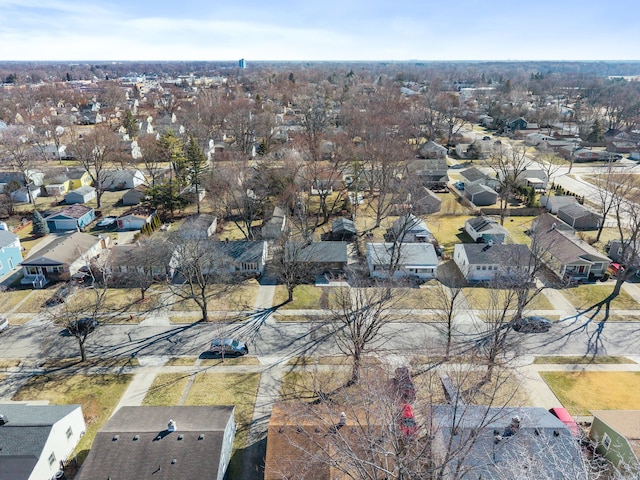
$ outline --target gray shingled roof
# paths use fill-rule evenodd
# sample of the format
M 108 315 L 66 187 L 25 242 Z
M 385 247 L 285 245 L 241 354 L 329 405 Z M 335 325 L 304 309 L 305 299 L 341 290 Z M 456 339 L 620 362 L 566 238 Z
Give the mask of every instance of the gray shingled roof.
M 516 266 L 525 266 L 529 264 L 531 256 L 531 252 L 527 246 L 522 244 L 495 244 L 491 246 L 488 244 L 462 244 L 470 264 L 486 264 Z
M 215 242 L 215 248 L 216 248 L 228 257 L 240 262 L 248 263 L 251 262 L 256 262 L 260 260 L 262 256 L 264 245 L 264 241 L 230 241 L 228 242 Z
M 507 230 L 503 227 L 495 220 L 488 217 L 482 216 L 477 216 L 466 221 L 476 232 L 497 232 L 507 234 Z
M 465 179 L 470 182 L 474 182 L 478 180 L 485 179 L 489 179 L 490 177 L 476 167 L 471 167 L 459 173 Z
M 173 480 L 216 479 L 218 472 L 223 441 L 224 429 L 233 414 L 234 406 L 176 406 L 172 407 L 121 407 L 99 431 L 77 480 L 92 480 L 106 478 L 125 480 Z M 167 432 L 167 423 L 171 418 L 175 421 L 177 431 Z
M 347 242 L 339 241 L 326 241 L 324 242 L 315 242 L 303 248 L 299 259 L 304 262 L 315 263 L 347 263 Z
M 92 235 L 80 232 L 74 232 L 60 236 L 41 249 L 31 254 L 21 265 L 26 266 L 59 265 L 71 263 L 92 248 L 100 239 Z
M 414 265 L 438 265 L 438 259 L 433 244 L 429 243 L 403 243 L 400 248 L 401 264 L 405 265 L 409 264 Z M 367 243 L 367 250 L 371 259 L 373 264 L 378 265 L 388 265 L 391 260 L 391 255 L 394 243 Z
M 19 480 L 28 478 L 40 456 L 50 434 L 53 425 L 80 407 L 80 405 L 48 405 L 0 404 L 0 414 L 5 416 L 7 423 L 0 427 L 0 480 Z
M 4 230 L 0 230 L 0 248 L 3 248 L 14 242 L 19 236 L 11 232 Z

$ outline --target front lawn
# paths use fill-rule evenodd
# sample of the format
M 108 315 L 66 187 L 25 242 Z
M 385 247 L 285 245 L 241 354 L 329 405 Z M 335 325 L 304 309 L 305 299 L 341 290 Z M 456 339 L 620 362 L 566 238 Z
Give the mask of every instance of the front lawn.
M 190 373 L 184 372 L 182 373 L 163 373 L 156 375 L 151 386 L 150 386 L 142 403 L 143 406 L 169 406 L 178 405 L 190 377 Z
M 293 301 L 282 305 L 281 309 L 298 309 L 302 310 L 315 309 L 330 309 L 335 307 L 335 293 L 339 287 L 317 287 L 313 285 L 299 285 L 294 288 L 293 297 Z M 288 297 L 286 286 L 282 285 L 277 285 L 274 293 L 273 305 L 281 305 Z
M 259 287 L 258 283 L 254 280 L 248 280 L 239 285 L 233 284 L 218 284 L 207 287 L 208 303 L 208 311 L 225 311 L 248 310 L 253 310 Z M 180 299 L 176 294 L 176 303 L 173 304 L 172 310 L 177 311 L 199 311 L 200 309 L 194 300 L 190 299 Z
M 499 308 L 506 299 L 506 291 L 502 291 L 483 287 L 467 287 L 462 289 L 463 293 L 467 299 L 469 304 L 473 310 L 485 310 Z M 528 304 L 526 310 L 554 310 L 555 308 L 542 291 Z M 516 306 L 514 301 L 514 308 Z
M 562 290 L 561 292 L 571 303 L 577 310 L 585 309 L 603 300 L 612 292 L 613 285 L 592 285 L 581 285 Z M 626 310 L 635 310 L 640 308 L 640 305 L 625 291 L 621 290 L 619 295 L 611 302 L 611 309 Z
M 28 297 L 30 293 L 34 293 L 34 290 L 11 290 L 3 292 L 0 296 L 0 313 L 8 313 L 16 307 L 17 305 Z
M 80 463 L 84 460 L 98 430 L 110 416 L 131 381 L 131 376 L 110 374 L 100 375 L 37 375 L 30 378 L 11 399 L 17 401 L 40 400 L 47 400 L 53 404 L 81 404 L 87 428 L 86 432 L 76 448 Z
M 640 372 L 540 372 L 541 376 L 565 408 L 569 410 L 572 415 L 589 415 L 591 410 L 635 410 L 640 409 L 640 397 L 637 393 L 640 389 Z
M 533 363 L 536 364 L 635 364 L 635 362 L 625 357 L 613 356 L 566 356 L 536 356 Z

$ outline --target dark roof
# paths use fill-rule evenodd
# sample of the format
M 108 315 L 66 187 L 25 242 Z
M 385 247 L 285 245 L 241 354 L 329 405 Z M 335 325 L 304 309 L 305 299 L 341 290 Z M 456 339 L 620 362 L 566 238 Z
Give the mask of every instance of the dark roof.
M 239 262 L 244 262 L 246 263 L 259 261 L 261 259 L 264 247 L 264 241 L 234 241 L 222 242 L 218 241 L 213 244 L 219 251 L 228 257 Z
M 173 480 L 214 479 L 218 478 L 225 428 L 233 416 L 234 406 L 175 406 L 171 407 L 121 407 L 99 431 L 77 480 L 88 480 L 112 478 L 122 480 Z M 170 419 L 175 421 L 176 431 L 168 432 L 167 425 Z
M 609 261 L 608 257 L 598 251 L 592 246 L 568 232 L 564 232 L 557 229 L 547 231 L 542 231 L 535 233 L 539 247 L 545 250 L 545 252 L 559 260 L 561 264 L 575 263 L 580 262 L 586 264 L 592 263 L 593 261 L 604 262 Z
M 70 170 L 66 172 L 66 176 L 70 179 L 79 179 L 83 177 L 87 172 L 84 170 L 78 169 L 74 169 L 76 170 Z
M 574 233 L 574 229 L 570 226 L 560 219 L 556 217 L 545 211 L 535 218 L 532 223 L 532 231 L 543 232 L 550 231 L 556 229 L 564 231 L 570 233 Z
M 206 231 L 212 224 L 216 219 L 215 215 L 205 214 L 196 214 L 189 217 L 185 219 L 181 228 L 185 230 L 189 230 Z
M 471 196 L 481 193 L 488 193 L 497 195 L 497 192 L 489 187 L 483 184 L 472 184 L 465 186 L 465 193 Z
M 592 216 L 599 217 L 599 215 L 578 203 L 571 203 L 566 205 L 559 208 L 557 212 L 568 216 L 572 218 L 579 218 L 588 216 Z
M 35 466 L 50 435 L 53 425 L 80 407 L 80 405 L 45 405 L 4 404 L 0 406 L 0 414 L 4 415 L 8 422 L 0 427 L 0 480 L 20 480 L 29 478 Z
M 477 244 L 461 244 L 465 251 L 470 264 L 491 264 L 515 266 L 525 266 L 529 264 L 531 257 L 531 253 L 528 247 L 522 244 L 496 244 L 492 245 L 486 244 Z
M 347 242 L 337 241 L 336 242 L 329 241 L 325 242 L 315 242 L 305 247 L 301 250 L 300 261 L 312 263 L 347 263 Z
M 64 208 L 46 217 L 45 220 L 52 219 L 58 216 L 63 216 L 71 218 L 79 219 L 94 209 L 83 205 L 73 205 Z
M 338 218 L 332 222 L 332 231 L 335 233 L 350 233 L 354 234 L 358 232 L 357 231 L 355 225 L 353 221 L 345 218 Z
M 486 174 L 475 167 L 471 167 L 459 173 L 462 177 L 470 182 L 474 182 L 478 180 L 491 178 Z
M 496 228 L 504 230 L 495 219 L 490 218 L 485 216 L 478 216 L 467 220 L 467 223 L 477 232 L 479 232 L 496 229 Z

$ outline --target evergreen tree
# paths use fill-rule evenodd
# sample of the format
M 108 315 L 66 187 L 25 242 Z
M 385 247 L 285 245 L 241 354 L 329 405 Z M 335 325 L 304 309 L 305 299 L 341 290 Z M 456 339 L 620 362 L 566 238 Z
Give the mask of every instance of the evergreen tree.
M 593 143 L 602 143 L 604 140 L 604 129 L 602 125 L 597 118 L 592 125 L 590 132 L 587 138 L 588 142 Z
M 43 217 L 38 210 L 34 210 L 32 221 L 32 235 L 39 237 L 44 236 L 50 233 L 48 226 L 46 222 Z
M 191 185 L 195 188 L 195 192 L 197 205 L 197 213 L 200 213 L 200 201 L 199 194 L 200 188 L 200 183 L 207 166 L 206 158 L 195 138 L 196 137 L 190 136 L 186 148 L 186 160 L 189 173 L 189 180 Z
M 122 125 L 125 129 L 130 138 L 134 138 L 138 133 L 139 130 L 138 123 L 131 110 L 127 110 L 124 117 L 122 121 Z

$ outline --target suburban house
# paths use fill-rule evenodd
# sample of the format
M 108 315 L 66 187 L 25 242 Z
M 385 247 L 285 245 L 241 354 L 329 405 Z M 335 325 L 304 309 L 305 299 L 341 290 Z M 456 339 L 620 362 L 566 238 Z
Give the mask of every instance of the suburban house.
M 0 192 L 2 192 L 8 183 L 14 182 L 18 184 L 22 187 L 26 185 L 25 178 L 27 182 L 39 187 L 43 185 L 44 181 L 44 173 L 38 170 L 32 169 L 28 169 L 23 173 L 20 171 L 4 171 L 0 172 Z
M 191 239 L 199 239 L 203 240 L 213 236 L 215 234 L 217 227 L 217 218 L 213 215 L 201 213 L 187 217 L 180 228 L 182 233 L 183 237 Z
M 399 217 L 392 225 L 388 232 L 389 235 L 398 242 L 403 243 L 422 243 L 426 242 L 431 243 L 435 243 L 435 238 L 430 230 L 422 219 L 412 214 L 407 214 Z
M 205 188 L 201 185 L 195 186 L 197 185 L 189 185 L 180 192 L 179 196 L 185 200 L 190 203 L 197 203 L 198 201 L 202 201 L 205 197 L 207 192 Z
M 464 197 L 476 206 L 486 206 L 493 205 L 497 202 L 498 194 L 495 190 L 483 184 L 475 183 L 469 185 L 465 185 L 464 194 L 463 192 Z
M 523 185 L 529 187 L 534 187 L 536 191 L 545 191 L 547 188 L 549 179 L 547 174 L 544 170 L 537 168 L 528 168 L 523 171 L 517 176 L 516 180 L 518 184 Z
M 160 480 L 223 480 L 231 455 L 236 429 L 234 416 L 235 406 L 193 406 L 137 407 L 120 407 L 98 432 L 76 480 L 114 479 L 129 480 L 149 479 Z
M 495 178 L 475 167 L 470 167 L 460 172 L 461 180 L 465 185 L 465 189 L 469 186 L 473 184 L 480 184 L 488 186 L 492 188 L 497 188 L 498 182 Z
M 145 184 L 146 178 L 142 171 L 135 169 L 127 169 L 125 170 L 113 170 L 103 171 L 101 175 L 102 177 L 102 185 L 105 190 L 128 190 Z
M 0 222 L 0 278 L 9 273 L 22 261 L 22 249 L 19 236 L 3 228 L 6 224 Z
M 422 215 L 430 214 L 439 212 L 441 209 L 442 201 L 430 188 L 423 187 L 422 189 L 412 194 L 412 198 L 410 200 L 412 211 L 417 214 Z
M 556 217 L 547 212 L 543 212 L 543 213 L 534 218 L 531 226 L 530 231 L 547 231 L 553 229 L 557 229 L 567 233 L 571 235 L 575 235 L 575 230 L 564 222 Z
M 69 191 L 71 185 L 71 181 L 65 174 L 61 174 L 53 177 L 49 179 L 45 179 L 45 189 L 48 196 L 56 197 L 64 195 Z
M 95 213 L 94 209 L 83 205 L 72 205 L 47 216 L 45 220 L 50 231 L 60 231 L 81 230 L 95 220 Z
M 430 417 L 430 422 L 435 432 L 435 442 L 439 445 L 450 445 L 452 450 L 457 453 L 443 473 L 443 480 L 462 478 L 471 480 L 509 478 L 538 478 L 542 479 L 579 478 L 584 477 L 584 467 L 578 443 L 568 427 L 543 407 L 490 407 L 479 405 L 434 405 Z M 447 449 L 435 452 L 437 462 L 443 462 L 439 457 L 446 454 Z
M 468 282 L 490 281 L 501 277 L 506 280 L 511 278 L 520 279 L 532 273 L 534 266 L 531 261 L 531 253 L 527 245 L 517 244 L 497 244 L 487 243 L 486 245 L 480 244 L 455 244 L 454 249 L 453 259 L 463 275 Z
M 84 186 L 89 186 L 93 183 L 90 175 L 86 170 L 78 169 L 66 171 L 66 175 L 70 182 L 69 189 L 72 190 Z
M 287 227 L 287 219 L 285 211 L 282 207 L 275 206 L 271 216 L 263 222 L 261 229 L 261 234 L 263 239 L 276 239 L 283 235 Z
M 246 275 L 259 275 L 263 273 L 267 257 L 268 247 L 267 242 L 263 241 L 216 241 L 213 246 L 218 250 L 223 273 L 239 274 Z
M 621 264 L 626 267 L 631 266 L 637 268 L 640 263 L 640 243 L 626 241 L 624 244 L 620 239 L 612 239 L 607 243 L 606 250 L 608 255 L 613 261 Z M 626 246 L 626 248 L 622 248 Z
M 597 453 L 604 457 L 617 468 L 624 472 L 640 472 L 640 410 L 597 410 L 589 412 L 594 416 L 588 437 L 597 444 Z
M 416 278 L 424 280 L 436 278 L 437 274 L 438 260 L 433 243 L 406 243 L 402 244 L 386 243 L 366 243 L 366 258 L 371 277 L 377 278 L 388 279 L 392 270 L 392 278 L 396 279 L 405 278 Z
M 117 226 L 118 230 L 141 230 L 145 224 L 151 223 L 157 212 L 153 209 L 148 207 L 137 207 L 129 210 L 120 215 L 117 220 Z
M 15 202 L 22 203 L 26 203 L 34 201 L 37 198 L 41 196 L 41 187 L 37 186 L 31 183 L 18 189 L 10 193 L 11 198 Z
M 542 257 L 548 267 L 561 278 L 568 278 L 574 280 L 585 280 L 591 278 L 602 278 L 610 265 L 611 260 L 587 243 L 569 233 L 560 230 L 553 226 L 548 228 L 542 227 L 531 231 L 531 235 L 542 253 Z
M 30 254 L 28 258 L 21 262 L 24 277 L 21 282 L 24 286 L 29 284 L 36 288 L 41 288 L 49 282 L 67 281 L 83 267 L 89 264 L 91 259 L 100 254 L 108 245 L 109 237 L 102 238 L 80 232 L 71 232 L 60 236 L 42 248 Z
M 317 274 L 326 273 L 334 275 L 340 275 L 344 273 L 347 266 L 348 260 L 347 248 L 348 243 L 344 241 L 322 241 L 320 242 L 313 242 L 307 245 L 299 245 L 295 243 L 287 243 L 286 248 L 291 261 L 304 265 L 309 277 L 313 277 Z
M 420 146 L 418 152 L 421 157 L 427 159 L 444 159 L 447 154 L 447 148 L 433 141 L 428 141 Z
M 541 206 L 545 207 L 547 211 L 553 214 L 557 214 L 560 207 L 561 208 L 570 205 L 575 205 L 579 204 L 577 198 L 573 196 L 564 195 L 560 196 L 546 195 L 540 195 L 540 202 Z
M 428 188 L 439 189 L 446 187 L 449 180 L 448 175 L 448 166 L 444 157 L 436 157 L 432 158 L 421 158 L 415 159 L 407 163 L 407 170 L 408 174 L 414 176 L 420 180 L 420 183 Z
M 64 200 L 66 204 L 79 204 L 86 203 L 96 198 L 96 191 L 94 187 L 90 186 L 83 186 L 85 187 L 80 187 L 67 193 Z
M 347 218 L 343 217 L 336 219 L 332 222 L 331 231 L 327 236 L 326 234 L 326 240 L 333 241 L 345 241 L 349 242 L 353 241 L 357 234 L 357 230 L 353 221 Z
M 154 245 L 143 244 L 139 245 L 135 244 L 115 245 L 109 249 L 107 266 L 107 270 L 110 275 L 109 279 L 112 283 L 120 285 L 128 285 L 134 287 L 139 286 L 135 275 L 132 279 L 131 271 L 141 274 L 158 281 L 164 281 L 168 276 L 170 279 L 173 273 L 171 266 L 171 252 L 168 248 L 164 250 L 155 248 Z
M 603 217 L 580 204 L 573 204 L 560 207 L 557 214 L 558 218 L 576 230 L 596 230 L 600 227 Z
M 85 434 L 86 428 L 81 405 L 33 405 L 17 403 L 0 404 L 0 480 L 31 480 L 61 478 L 62 464 L 74 455 L 75 449 L 81 437 Z
M 478 216 L 466 220 L 464 226 L 464 231 L 477 243 L 486 243 L 493 242 L 494 244 L 505 243 L 508 233 L 506 229 L 500 225 L 498 221 L 492 218 L 484 216 Z

